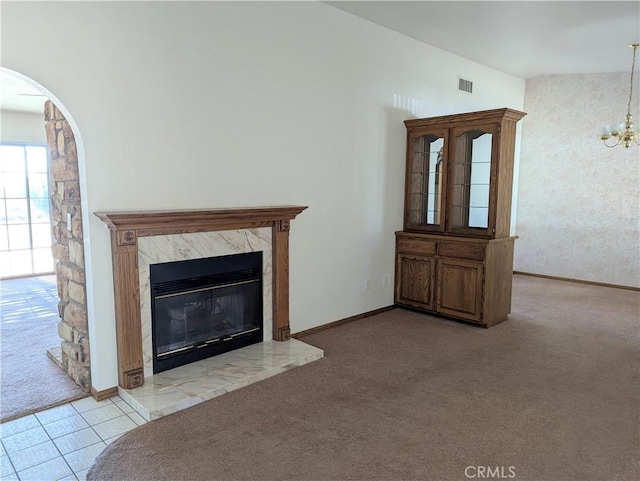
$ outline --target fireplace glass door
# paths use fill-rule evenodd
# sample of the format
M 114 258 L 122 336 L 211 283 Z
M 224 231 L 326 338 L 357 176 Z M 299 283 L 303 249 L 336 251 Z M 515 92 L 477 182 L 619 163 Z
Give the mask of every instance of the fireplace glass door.
M 254 300 L 258 297 L 259 280 L 251 280 L 228 285 L 210 287 L 186 292 L 155 297 L 156 309 L 162 319 L 158 322 L 162 326 L 157 332 L 157 356 L 166 356 L 190 347 L 215 342 L 220 342 L 253 332 L 260 329 Z
M 158 372 L 257 342 L 262 341 L 262 294 L 261 253 L 259 253 L 260 266 L 249 266 L 245 254 L 198 260 L 205 262 L 204 267 L 192 262 L 151 265 L 152 280 L 157 269 L 177 267 L 176 279 L 152 283 L 152 312 L 154 359 L 154 372 Z M 240 261 L 240 265 L 234 266 L 229 257 Z

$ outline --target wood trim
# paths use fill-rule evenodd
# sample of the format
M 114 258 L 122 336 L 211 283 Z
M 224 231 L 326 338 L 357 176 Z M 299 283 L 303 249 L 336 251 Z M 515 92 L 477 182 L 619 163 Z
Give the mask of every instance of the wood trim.
M 113 273 L 119 386 L 130 389 L 144 385 L 144 369 L 142 341 L 138 262 L 138 237 L 181 233 L 189 233 L 265 227 L 272 226 L 273 284 L 272 288 L 273 304 L 273 340 L 283 341 L 290 338 L 289 305 L 289 235 L 290 221 L 308 206 L 282 206 L 160 211 L 102 212 L 94 213 L 111 229 L 111 241 Z
M 279 220 L 291 220 L 308 207 L 304 206 L 273 206 L 271 207 L 255 207 L 183 210 L 155 211 L 105 212 L 94 213 L 111 229 L 118 231 L 135 230 L 143 232 L 147 235 L 159 235 L 168 232 L 179 232 L 212 231 L 245 228 L 263 227 Z
M 289 220 L 280 221 L 274 222 L 272 229 L 272 251 L 273 261 L 272 272 L 273 294 L 273 339 L 277 341 L 284 341 L 290 339 L 289 316 L 289 270 L 288 266 L 289 250 Z
M 423 242 L 426 240 L 437 242 L 448 242 L 474 244 L 490 244 L 504 242 L 510 242 L 520 238 L 517 236 L 504 237 L 500 238 L 474 237 L 434 234 L 411 231 L 396 231 L 395 234 L 397 239 L 405 238 L 414 242 Z
M 496 136 L 497 141 L 499 137 L 499 145 L 495 151 L 499 153 L 495 159 L 496 176 L 495 201 L 496 212 L 495 218 L 495 237 L 505 237 L 510 235 L 512 198 L 514 177 L 515 151 L 515 146 L 517 125 L 516 124 L 519 119 L 512 121 L 508 119 L 502 119 L 500 132 Z
M 636 291 L 640 291 L 640 287 L 628 286 L 624 285 L 604 283 L 600 282 L 577 279 L 564 277 L 547 275 L 541 274 L 524 272 L 520 271 L 513 271 L 513 274 L 526 276 L 543 278 L 562 281 L 572 282 L 593 285 L 597 286 L 606 287 L 629 290 Z
M 127 236 L 134 231 L 128 230 L 126 231 L 111 231 L 113 279 L 115 311 L 119 385 L 129 389 L 141 386 L 144 382 L 143 376 L 138 375 L 143 371 L 141 316 L 138 265 L 138 253 L 137 236 Z
M 348 323 L 359 320 L 379 314 L 398 308 L 400 306 L 391 305 L 346 318 L 342 319 L 301 331 L 291 335 L 292 338 L 299 339 L 306 336 Z
M 417 128 L 426 127 L 435 127 L 440 126 L 449 127 L 476 122 L 495 121 L 496 117 L 502 116 L 504 119 L 516 122 L 525 116 L 527 113 L 507 108 L 489 110 L 433 117 L 417 119 L 410 119 L 404 121 L 406 127 L 411 130 Z
M 485 301 L 483 307 L 483 323 L 488 327 L 506 321 L 511 310 L 512 300 L 512 273 L 515 241 L 511 240 L 510 242 L 494 243 L 488 244 L 486 254 L 484 295 Z
M 119 387 L 115 386 L 98 392 L 93 386 L 90 392 L 92 397 L 97 401 L 101 401 L 118 395 L 118 388 Z

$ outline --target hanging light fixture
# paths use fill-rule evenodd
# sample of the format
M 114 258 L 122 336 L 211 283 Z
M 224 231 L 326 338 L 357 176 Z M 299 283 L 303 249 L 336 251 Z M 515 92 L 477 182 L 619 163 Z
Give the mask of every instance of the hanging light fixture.
M 632 122 L 631 107 L 633 89 L 634 73 L 636 56 L 636 52 L 640 44 L 630 44 L 629 47 L 633 49 L 633 57 L 630 81 L 630 88 L 627 113 L 624 122 L 615 127 L 605 126 L 600 138 L 607 147 L 614 147 L 618 145 L 624 145 L 625 149 L 629 147 L 633 141 L 640 146 L 640 130 L 635 130 Z M 615 143 L 608 143 L 607 139 L 613 139 Z

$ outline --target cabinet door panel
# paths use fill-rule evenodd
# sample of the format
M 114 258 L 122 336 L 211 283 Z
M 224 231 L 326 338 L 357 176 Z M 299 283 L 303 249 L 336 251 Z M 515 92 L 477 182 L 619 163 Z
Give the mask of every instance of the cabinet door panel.
M 405 228 L 430 231 L 444 231 L 444 203 L 446 179 L 446 170 L 443 162 L 445 157 L 447 130 L 436 129 L 432 131 L 423 131 L 411 133 L 408 138 L 407 150 L 405 208 Z
M 397 264 L 397 270 L 396 303 L 409 305 L 426 309 L 433 310 L 433 300 L 434 270 L 435 258 L 421 257 L 398 255 Z
M 481 322 L 482 305 L 483 264 L 455 259 L 439 258 L 438 263 L 438 280 L 436 300 L 437 311 L 443 314 L 478 322 Z
M 449 197 L 450 201 L 448 217 L 450 231 L 472 235 L 483 235 L 492 236 L 494 229 L 495 195 L 492 191 L 492 187 L 495 183 L 495 172 L 499 138 L 497 124 L 487 124 L 453 129 L 451 152 Z

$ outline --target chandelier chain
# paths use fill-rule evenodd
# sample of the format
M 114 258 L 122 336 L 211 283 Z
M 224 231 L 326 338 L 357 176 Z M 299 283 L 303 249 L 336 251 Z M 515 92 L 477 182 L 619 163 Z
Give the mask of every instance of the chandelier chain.
M 634 73 L 636 58 L 636 53 L 638 46 L 639 45 L 633 45 L 633 57 L 631 70 L 630 83 L 630 89 L 628 103 L 628 114 L 630 114 L 631 110 L 631 106 L 633 89 Z

